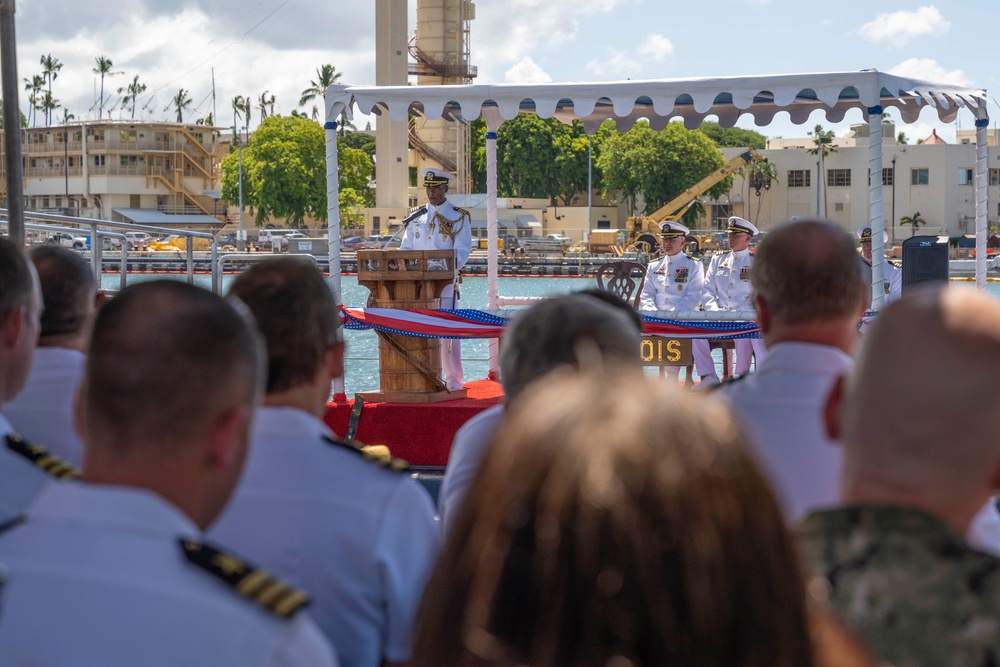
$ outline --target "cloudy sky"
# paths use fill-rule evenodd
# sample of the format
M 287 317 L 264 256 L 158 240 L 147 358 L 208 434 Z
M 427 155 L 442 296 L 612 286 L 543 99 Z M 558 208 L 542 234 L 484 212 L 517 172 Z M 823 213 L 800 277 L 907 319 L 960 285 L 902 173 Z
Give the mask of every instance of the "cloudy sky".
M 937 0 L 932 4 L 893 0 L 814 3 L 792 0 L 478 0 L 471 28 L 472 59 L 481 83 L 609 80 L 855 70 L 869 68 L 932 80 L 984 87 L 998 98 L 1000 3 L 996 0 Z M 233 96 L 276 96 L 276 113 L 290 114 L 322 63 L 331 63 L 343 74 L 342 82 L 369 85 L 375 81 L 374 2 L 339 0 L 119 0 L 114 6 L 77 0 L 35 0 L 17 5 L 18 76 L 23 80 L 41 72 L 40 57 L 48 53 L 64 64 L 53 84 L 53 96 L 78 118 L 95 118 L 99 79 L 92 71 L 97 55 L 107 55 L 121 74 L 105 80 L 106 110 L 121 98 L 116 91 L 138 76 L 148 87 L 136 117 L 174 119 L 168 103 L 180 88 L 186 89 L 195 109 L 184 118 L 196 119 L 211 112 L 213 71 L 219 124 L 231 124 Z M 929 114 L 905 130 L 911 138 L 925 137 L 936 127 L 941 135 L 953 141 L 956 125 L 942 126 Z M 770 136 L 802 136 L 819 118 L 800 128 L 780 118 L 761 131 Z M 410 0 L 410 32 L 414 29 L 416 0 Z M 990 115 L 1000 120 L 1000 109 L 991 103 Z M 962 127 L 971 127 L 971 116 L 961 117 Z M 27 110 L 26 93 L 22 92 L 22 110 Z M 842 128 L 861 116 L 848 118 Z

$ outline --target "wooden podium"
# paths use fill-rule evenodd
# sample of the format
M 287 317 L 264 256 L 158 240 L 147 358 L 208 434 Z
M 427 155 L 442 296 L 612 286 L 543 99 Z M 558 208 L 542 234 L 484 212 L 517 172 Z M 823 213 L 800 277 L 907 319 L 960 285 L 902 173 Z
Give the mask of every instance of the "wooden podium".
M 358 283 L 371 291 L 368 305 L 375 308 L 440 309 L 440 294 L 454 279 L 455 258 L 453 250 L 358 250 Z M 441 377 L 441 339 L 379 332 L 379 391 L 360 393 L 366 401 L 427 403 L 464 398 L 467 390 L 448 391 Z

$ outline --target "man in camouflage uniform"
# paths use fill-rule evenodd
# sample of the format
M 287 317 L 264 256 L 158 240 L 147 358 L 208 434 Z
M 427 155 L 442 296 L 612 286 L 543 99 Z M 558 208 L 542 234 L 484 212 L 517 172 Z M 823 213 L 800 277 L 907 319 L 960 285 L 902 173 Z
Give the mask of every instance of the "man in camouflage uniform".
M 815 594 L 820 592 L 881 658 L 896 666 L 1000 665 L 1000 560 L 972 548 L 963 538 L 974 515 L 1000 486 L 1000 440 L 986 417 L 1000 411 L 1000 304 L 988 297 L 959 287 L 919 291 L 887 307 L 865 337 L 852 378 L 835 386 L 826 411 L 827 428 L 844 443 L 843 507 L 810 514 L 801 528 L 803 544 L 817 577 L 809 588 Z

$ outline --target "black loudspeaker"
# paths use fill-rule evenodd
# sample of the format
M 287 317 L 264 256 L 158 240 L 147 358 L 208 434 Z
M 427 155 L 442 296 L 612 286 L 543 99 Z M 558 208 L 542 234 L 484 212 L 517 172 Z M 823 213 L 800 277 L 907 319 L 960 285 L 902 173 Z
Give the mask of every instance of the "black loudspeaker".
M 925 282 L 948 281 L 949 277 L 949 245 L 947 236 L 914 236 L 903 241 L 902 246 L 902 291 L 905 293 L 909 287 Z

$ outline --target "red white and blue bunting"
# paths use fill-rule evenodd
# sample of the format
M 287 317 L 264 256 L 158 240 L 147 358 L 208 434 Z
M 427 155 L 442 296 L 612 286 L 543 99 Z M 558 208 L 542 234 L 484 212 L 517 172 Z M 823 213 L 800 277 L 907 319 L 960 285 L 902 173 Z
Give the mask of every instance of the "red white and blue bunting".
M 399 309 L 342 307 L 342 318 L 345 328 L 353 330 L 365 330 L 374 329 L 388 333 L 429 338 L 499 338 L 510 320 L 484 311 L 469 309 Z M 759 338 L 759 324 L 751 321 L 682 321 L 643 316 L 643 334 L 676 338 L 731 339 L 738 338 Z

